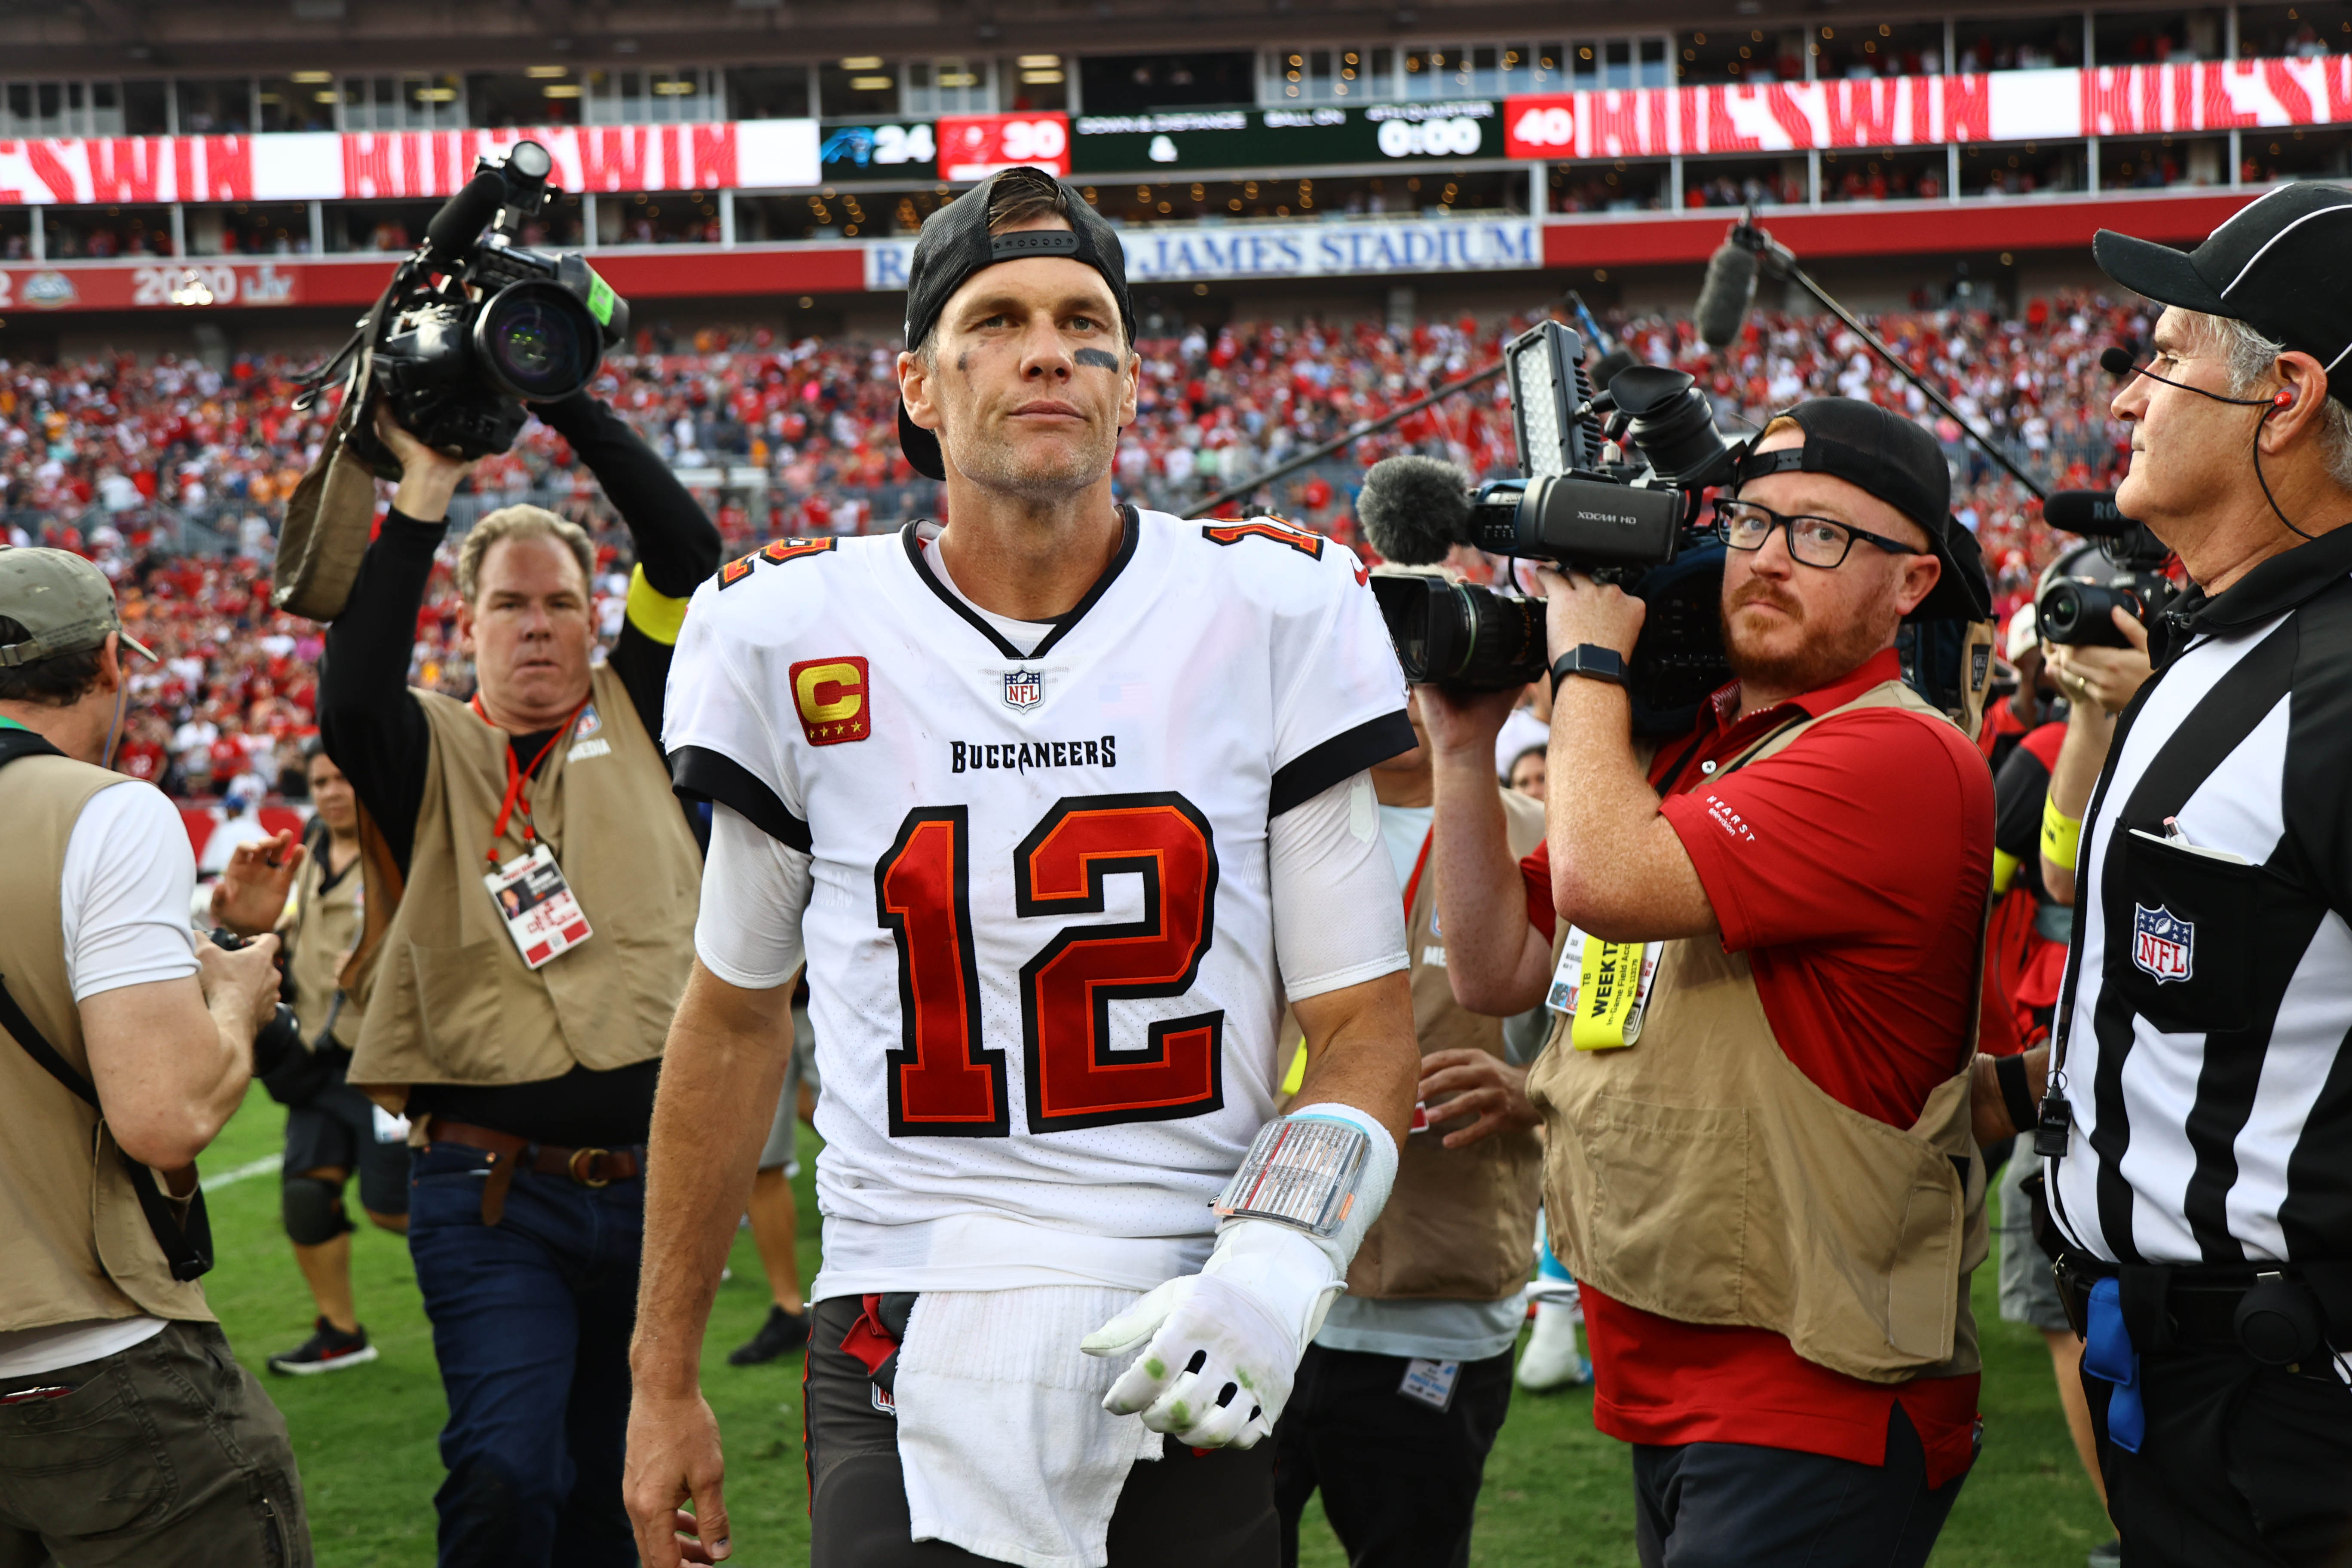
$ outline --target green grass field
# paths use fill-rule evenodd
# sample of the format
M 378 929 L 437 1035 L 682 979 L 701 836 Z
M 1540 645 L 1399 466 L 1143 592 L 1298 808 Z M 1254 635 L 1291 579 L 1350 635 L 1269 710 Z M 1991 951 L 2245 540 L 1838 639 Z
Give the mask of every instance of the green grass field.
M 382 1353 L 379 1362 L 344 1373 L 299 1379 L 268 1376 L 263 1358 L 306 1338 L 312 1310 L 279 1226 L 277 1180 L 263 1175 L 220 1187 L 209 1196 L 218 1258 L 206 1291 L 241 1359 L 261 1376 L 288 1417 L 305 1484 L 321 1568 L 425 1568 L 434 1561 L 433 1493 L 443 1477 L 435 1440 L 445 1413 L 428 1330 L 401 1238 L 365 1228 L 354 1242 L 354 1274 L 361 1315 Z M 2067 1439 L 2040 1336 L 1996 1318 L 1990 1267 L 1977 1274 L 1977 1311 L 1984 1337 L 1986 1446 L 1932 1560 L 1937 1568 L 2079 1568 L 2088 1550 L 2110 1533 Z M 1488 1468 L 1472 1560 L 1485 1568 L 1622 1568 L 1634 1562 L 1628 1449 L 1591 1429 L 1589 1392 L 1517 1397 Z M 706 1342 L 705 1388 L 725 1431 L 736 1564 L 779 1568 L 806 1563 L 805 1486 L 801 1458 L 800 1359 L 747 1370 L 727 1367 L 724 1354 L 755 1331 L 768 1306 L 762 1272 L 747 1234 L 739 1239 Z M 204 1162 L 215 1175 L 273 1155 L 280 1144 L 284 1113 L 257 1088 Z M 1302 1558 L 1315 1568 L 1339 1568 L 1343 1556 L 1320 1519 L 1313 1519 Z M 803 1279 L 814 1275 L 816 1223 L 806 1179 L 802 1181 Z M 803 1165 L 813 1163 L 814 1137 L 803 1128 Z

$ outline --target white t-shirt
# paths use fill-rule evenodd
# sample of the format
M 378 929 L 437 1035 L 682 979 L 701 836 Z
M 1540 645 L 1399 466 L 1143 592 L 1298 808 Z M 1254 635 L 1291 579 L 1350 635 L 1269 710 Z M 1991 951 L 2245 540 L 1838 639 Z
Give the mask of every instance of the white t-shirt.
M 77 1004 L 116 988 L 193 976 L 198 970 L 189 917 L 195 884 L 194 861 L 186 830 L 170 800 L 149 784 L 127 780 L 101 790 L 84 805 L 68 839 L 61 877 L 60 914 L 68 983 Z M 0 1378 L 13 1378 L 88 1363 L 142 1342 L 163 1330 L 164 1321 L 142 1315 L 0 1333 Z
M 1042 638 L 979 614 L 927 562 L 922 532 L 779 544 L 725 568 L 692 600 L 670 676 L 664 741 L 683 784 L 718 803 L 697 943 L 705 966 L 739 985 L 779 984 L 805 948 L 821 1077 L 819 1190 L 826 1258 L 814 1295 L 1087 1283 L 1144 1290 L 1201 1265 L 1213 1236 L 1213 1199 L 1280 1099 L 1275 1033 L 1283 1003 L 1403 969 L 1402 912 L 1363 769 L 1410 745 L 1401 671 L 1355 557 L 1322 538 L 1271 521 L 1203 525 L 1147 511 L 1096 590 Z M 1275 877 L 1295 833 L 1326 897 L 1295 936 Z M 1364 868 L 1379 891 L 1328 895 Z

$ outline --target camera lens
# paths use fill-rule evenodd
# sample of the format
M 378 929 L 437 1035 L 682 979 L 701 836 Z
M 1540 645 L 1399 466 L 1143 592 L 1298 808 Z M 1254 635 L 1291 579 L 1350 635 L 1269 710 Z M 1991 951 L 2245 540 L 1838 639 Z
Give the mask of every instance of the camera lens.
M 2118 607 L 2145 621 L 2147 613 L 2138 595 L 2128 589 L 2065 580 L 2053 584 L 2042 595 L 2037 605 L 2037 624 L 2041 637 L 2056 645 L 2126 647 L 2126 639 L 2112 620 L 2112 611 Z
M 474 343 L 488 378 L 503 391 L 527 401 L 552 401 L 573 395 L 590 381 L 602 357 L 601 329 L 580 301 L 555 283 L 527 280 L 503 289 L 486 303 L 472 332 Z

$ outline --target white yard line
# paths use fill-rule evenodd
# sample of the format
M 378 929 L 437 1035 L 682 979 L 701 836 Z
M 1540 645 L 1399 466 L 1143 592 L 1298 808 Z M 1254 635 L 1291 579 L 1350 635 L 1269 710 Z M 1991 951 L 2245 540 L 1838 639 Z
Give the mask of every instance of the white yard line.
M 250 1178 L 278 1173 L 281 1167 L 283 1155 L 274 1155 L 202 1178 L 199 1189 L 208 1193 Z

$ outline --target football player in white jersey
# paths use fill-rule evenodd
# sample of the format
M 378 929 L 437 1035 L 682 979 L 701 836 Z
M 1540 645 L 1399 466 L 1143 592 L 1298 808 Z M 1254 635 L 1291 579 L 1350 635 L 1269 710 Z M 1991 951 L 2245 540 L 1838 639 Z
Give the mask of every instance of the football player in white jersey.
M 714 804 L 695 972 L 672 1027 L 654 1126 L 625 1497 L 648 1564 L 721 1561 L 730 1553 L 718 1428 L 697 1384 L 701 1334 L 784 1066 L 793 978 L 805 959 L 823 1079 L 818 1194 L 824 1224 L 805 1397 L 814 1564 L 1006 1563 L 1048 1568 L 1276 1563 L 1268 1430 L 1392 1176 L 1417 1079 L 1400 899 L 1365 769 L 1412 745 L 1401 675 L 1360 563 L 1339 545 L 1274 519 L 1205 525 L 1114 503 L 1110 474 L 1119 428 L 1137 416 L 1132 317 L 1117 234 L 1066 185 L 1036 169 L 1011 169 L 941 209 L 923 228 L 911 264 L 900 441 L 916 467 L 945 479 L 949 522 L 873 538 L 780 542 L 725 567 L 692 601 L 673 668 L 666 740 L 680 791 Z M 1296 1110 L 1279 1120 L 1276 1026 L 1286 1000 L 1307 1032 L 1311 1063 Z

